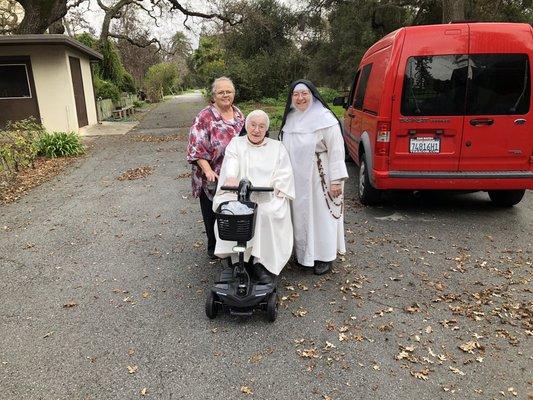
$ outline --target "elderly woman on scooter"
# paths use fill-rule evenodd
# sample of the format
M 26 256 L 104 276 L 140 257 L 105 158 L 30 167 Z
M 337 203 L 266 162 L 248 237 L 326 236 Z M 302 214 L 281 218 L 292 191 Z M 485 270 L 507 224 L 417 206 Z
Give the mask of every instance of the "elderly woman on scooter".
M 274 188 L 273 192 L 252 193 L 251 201 L 258 203 L 254 237 L 247 244 L 245 260 L 253 257 L 253 271 L 258 281 L 265 283 L 271 283 L 284 267 L 291 255 L 293 244 L 293 233 L 289 200 L 294 200 L 295 190 L 293 172 L 287 151 L 281 142 L 266 137 L 270 122 L 267 114 L 261 110 L 254 110 L 245 119 L 246 136 L 234 137 L 227 147 L 220 174 L 219 185 L 213 200 L 213 211 L 223 202 L 236 199 L 236 193 L 221 190 L 221 186 L 238 186 L 240 179 L 247 178 L 253 186 L 270 187 Z M 215 252 L 221 258 L 232 256 L 236 259 L 232 249 L 236 242 L 219 240 L 217 228 L 215 230 L 217 238 Z

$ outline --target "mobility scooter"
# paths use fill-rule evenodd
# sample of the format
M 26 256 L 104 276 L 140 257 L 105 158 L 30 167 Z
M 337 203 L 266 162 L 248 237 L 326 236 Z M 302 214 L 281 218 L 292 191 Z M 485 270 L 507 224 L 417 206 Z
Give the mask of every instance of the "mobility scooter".
M 273 191 L 273 188 L 261 187 L 254 187 L 248 179 L 242 179 L 237 187 L 229 186 L 221 186 L 222 190 L 236 191 L 238 195 L 237 202 L 241 203 L 240 207 L 247 205 L 248 213 L 234 213 L 228 210 L 228 202 L 224 202 L 220 205 L 215 213 L 220 240 L 234 241 L 237 245 L 232 248 L 234 252 L 238 253 L 239 260 L 234 263 L 228 258 L 228 266 L 222 270 L 219 280 L 209 290 L 206 301 L 205 310 L 208 318 L 214 319 L 220 310 L 228 310 L 231 315 L 246 316 L 251 316 L 256 309 L 266 311 L 267 319 L 271 322 L 276 321 L 278 308 L 276 282 L 264 283 L 257 280 L 252 273 L 253 255 L 248 262 L 244 262 L 244 253 L 246 249 L 246 242 L 252 239 L 254 234 L 257 204 L 250 201 L 251 192 L 262 192 Z

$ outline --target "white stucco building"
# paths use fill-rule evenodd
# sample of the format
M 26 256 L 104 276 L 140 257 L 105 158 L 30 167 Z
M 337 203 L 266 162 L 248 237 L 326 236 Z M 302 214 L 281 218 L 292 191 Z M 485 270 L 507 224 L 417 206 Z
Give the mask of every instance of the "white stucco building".
M 90 63 L 102 60 L 102 55 L 92 49 L 65 35 L 41 34 L 43 35 L 22 35 L 0 36 L 0 128 L 9 120 L 19 120 L 33 116 L 42 122 L 47 131 L 79 132 L 79 128 L 97 123 L 96 107 Z

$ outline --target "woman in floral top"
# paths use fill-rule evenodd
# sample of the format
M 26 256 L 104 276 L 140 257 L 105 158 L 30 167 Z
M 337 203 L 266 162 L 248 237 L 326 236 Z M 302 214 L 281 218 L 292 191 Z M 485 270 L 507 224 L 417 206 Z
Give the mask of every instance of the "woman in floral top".
M 219 77 L 212 84 L 212 104 L 201 110 L 195 119 L 190 129 L 187 151 L 187 160 L 192 166 L 192 193 L 194 197 L 199 197 L 201 209 L 207 237 L 207 251 L 210 258 L 215 258 L 214 253 L 216 241 L 214 231 L 215 218 L 212 209 L 212 202 L 226 147 L 232 138 L 239 135 L 244 125 L 244 117 L 241 111 L 233 104 L 235 93 L 235 89 L 231 80 L 226 77 Z

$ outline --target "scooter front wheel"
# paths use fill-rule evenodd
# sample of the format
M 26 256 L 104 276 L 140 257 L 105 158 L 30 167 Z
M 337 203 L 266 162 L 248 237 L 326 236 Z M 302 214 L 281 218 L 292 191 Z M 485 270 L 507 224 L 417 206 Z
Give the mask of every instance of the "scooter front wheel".
M 278 293 L 274 292 L 270 294 L 270 295 L 267 302 L 267 307 L 266 312 L 267 318 L 269 322 L 273 322 L 277 319 L 278 309 L 278 301 L 277 294 Z
M 215 301 L 215 297 L 214 293 L 210 290 L 209 290 L 206 301 L 205 308 L 206 316 L 210 319 L 214 319 L 217 315 L 218 311 L 218 307 L 216 302 Z

